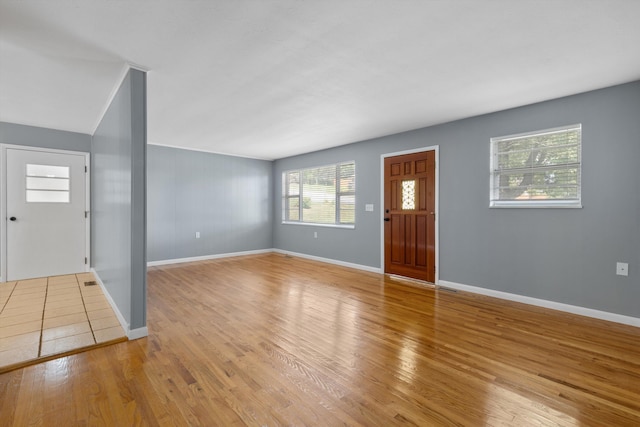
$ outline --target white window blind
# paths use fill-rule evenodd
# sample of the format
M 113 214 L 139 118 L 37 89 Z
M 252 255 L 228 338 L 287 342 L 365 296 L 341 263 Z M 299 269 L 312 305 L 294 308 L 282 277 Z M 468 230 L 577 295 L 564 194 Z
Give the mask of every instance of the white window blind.
M 333 225 L 355 225 L 355 161 L 341 163 L 286 172 L 283 173 L 283 222 L 292 222 Z
M 491 177 L 490 206 L 495 207 L 581 207 L 581 125 L 574 125 L 517 135 L 491 138 Z
M 26 203 L 70 203 L 70 168 L 66 166 L 59 166 L 32 164 L 26 164 Z

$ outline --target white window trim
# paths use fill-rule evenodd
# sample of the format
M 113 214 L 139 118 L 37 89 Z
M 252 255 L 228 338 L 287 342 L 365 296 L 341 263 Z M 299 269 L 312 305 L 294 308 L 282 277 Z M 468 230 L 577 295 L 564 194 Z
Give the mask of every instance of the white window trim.
M 490 208 L 524 208 L 528 209 L 533 208 L 582 208 L 582 124 L 574 124 L 572 125 L 562 126 L 553 128 L 496 137 L 490 138 L 490 185 L 489 192 Z M 509 200 L 493 200 L 494 192 L 494 183 L 497 175 L 494 172 L 494 143 L 499 140 L 538 135 L 570 129 L 579 127 L 581 136 L 580 139 L 580 148 L 578 152 L 578 172 L 580 179 L 580 183 L 578 189 L 578 200 L 523 200 L 519 201 Z
M 353 193 L 355 206 L 357 206 L 356 197 L 356 189 L 352 192 L 339 192 L 338 186 L 336 186 L 335 194 L 336 198 L 336 214 L 334 223 L 321 223 L 290 220 L 286 219 L 287 213 L 287 199 L 293 196 L 287 196 L 286 179 L 287 174 L 294 172 L 299 172 L 301 181 L 303 171 L 313 169 L 319 169 L 325 167 L 332 166 L 336 166 L 336 174 L 338 174 L 340 165 L 353 163 L 354 167 L 354 178 L 356 175 L 356 163 L 354 159 L 348 161 L 344 161 L 316 166 L 300 168 L 286 170 L 282 172 L 282 219 L 281 224 L 288 225 L 298 225 L 348 229 L 355 229 L 357 212 L 357 208 L 354 212 L 354 223 L 341 223 L 337 222 L 339 218 L 339 196 Z M 303 205 L 302 201 L 303 193 L 303 189 L 301 184 L 299 191 L 299 217 L 303 219 Z
M 324 227 L 328 228 L 349 229 L 355 229 L 355 224 L 333 224 L 319 223 L 307 222 L 291 221 L 283 220 L 281 224 L 288 225 L 298 225 L 305 226 Z

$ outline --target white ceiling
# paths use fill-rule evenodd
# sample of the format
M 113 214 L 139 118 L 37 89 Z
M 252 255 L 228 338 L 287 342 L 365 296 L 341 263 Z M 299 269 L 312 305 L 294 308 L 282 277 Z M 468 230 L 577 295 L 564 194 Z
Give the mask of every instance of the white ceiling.
M 0 0 L 0 121 L 88 133 L 92 135 L 128 63 L 148 70 L 148 142 L 153 143 L 265 159 L 280 158 L 640 79 L 640 0 L 473 0 L 467 1 L 445 0 L 214 0 Z

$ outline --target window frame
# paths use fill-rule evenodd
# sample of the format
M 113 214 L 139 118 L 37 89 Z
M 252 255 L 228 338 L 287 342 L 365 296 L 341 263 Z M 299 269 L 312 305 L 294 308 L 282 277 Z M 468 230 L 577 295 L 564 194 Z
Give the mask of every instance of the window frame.
M 315 166 L 282 171 L 282 224 L 289 224 L 326 227 L 354 229 L 356 224 L 356 182 L 352 191 L 340 191 L 340 167 L 344 165 L 353 165 L 354 172 L 353 175 L 355 182 L 356 173 L 356 162 L 353 160 Z M 333 223 L 324 223 L 304 221 L 304 186 L 302 182 L 305 171 L 322 169 L 322 168 L 335 167 L 335 215 Z M 340 202 L 341 196 L 353 196 L 354 202 L 354 217 L 352 223 L 340 222 Z M 298 173 L 299 187 L 297 195 L 291 195 L 289 191 L 289 181 L 288 176 L 293 173 Z M 289 211 L 288 206 L 291 199 L 298 199 L 298 220 L 288 218 Z
M 490 138 L 490 183 L 489 194 L 490 208 L 582 208 L 582 123 L 568 125 L 522 133 Z M 577 199 L 569 199 L 555 200 L 551 199 L 541 200 L 530 199 L 514 200 L 500 200 L 496 193 L 499 191 L 495 181 L 499 181 L 501 172 L 509 171 L 506 169 L 498 169 L 496 148 L 498 143 L 506 140 L 519 139 L 541 136 L 546 134 L 563 132 L 563 131 L 577 130 L 579 139 L 578 143 L 577 162 L 572 164 L 577 168 Z M 539 171 L 550 168 L 548 165 L 543 167 L 531 167 L 531 171 Z M 560 166 L 568 166 L 568 164 L 557 164 Z

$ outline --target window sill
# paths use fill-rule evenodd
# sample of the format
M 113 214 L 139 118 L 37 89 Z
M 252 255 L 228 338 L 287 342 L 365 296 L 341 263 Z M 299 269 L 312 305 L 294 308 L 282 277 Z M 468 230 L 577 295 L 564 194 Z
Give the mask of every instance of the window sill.
M 286 221 L 282 221 L 281 224 L 286 225 L 297 225 L 308 226 L 325 227 L 330 228 L 351 229 L 355 229 L 355 225 L 353 224 L 348 224 L 350 225 L 344 224 L 345 225 L 337 224 L 331 224 L 309 223 L 304 222 Z
M 580 209 L 583 207 L 581 201 L 571 202 L 556 202 L 556 203 L 547 201 L 541 202 L 525 202 L 527 203 L 519 202 L 495 201 L 490 203 L 490 208 L 522 208 L 526 209 L 547 208 L 555 209 L 560 208 L 567 209 Z

